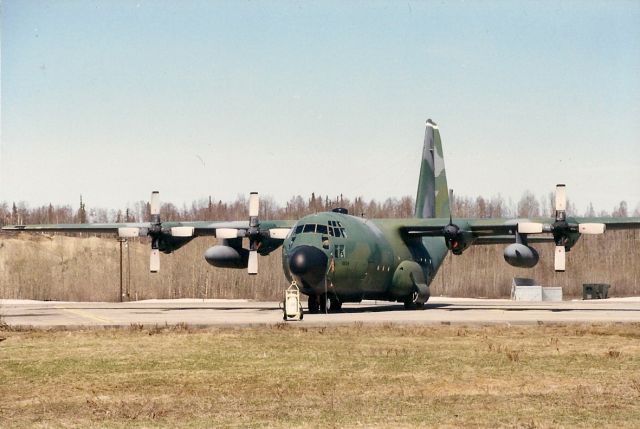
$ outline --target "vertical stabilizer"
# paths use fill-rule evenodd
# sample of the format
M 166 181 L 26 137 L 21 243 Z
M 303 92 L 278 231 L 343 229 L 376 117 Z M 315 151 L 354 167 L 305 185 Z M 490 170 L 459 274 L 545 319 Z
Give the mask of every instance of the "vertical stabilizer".
M 426 126 L 421 167 L 416 200 L 415 217 L 420 218 L 448 218 L 450 215 L 449 196 L 441 139 L 438 127 L 431 119 L 427 119 Z

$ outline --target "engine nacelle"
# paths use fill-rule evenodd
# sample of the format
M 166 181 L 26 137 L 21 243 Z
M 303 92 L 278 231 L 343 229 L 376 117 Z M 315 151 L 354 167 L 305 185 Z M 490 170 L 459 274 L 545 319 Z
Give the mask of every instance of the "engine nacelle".
M 249 251 L 243 248 L 237 248 L 225 245 L 216 245 L 211 247 L 205 251 L 204 256 L 205 260 L 211 265 L 222 268 L 247 268 L 248 265 Z
M 159 235 L 158 246 L 160 251 L 166 254 L 169 254 L 178 249 L 182 247 L 191 241 L 195 237 L 175 237 L 169 234 L 163 233 Z
M 504 258 L 506 262 L 513 266 L 523 268 L 532 268 L 539 262 L 539 255 L 535 248 L 518 243 L 514 243 L 505 248 L 504 253 Z

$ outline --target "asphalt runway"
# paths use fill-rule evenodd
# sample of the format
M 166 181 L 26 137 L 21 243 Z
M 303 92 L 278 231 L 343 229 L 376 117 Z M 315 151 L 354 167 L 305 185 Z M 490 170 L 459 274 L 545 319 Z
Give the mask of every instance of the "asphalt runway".
M 147 327 L 182 324 L 198 327 L 232 327 L 274 325 L 283 322 L 283 314 L 277 302 L 258 302 L 242 300 L 213 300 L 181 299 L 177 300 L 151 300 L 121 303 L 36 301 L 20 300 L 0 300 L 0 315 L 3 322 L 13 328 L 56 328 L 77 329 L 91 327 L 127 327 L 135 324 Z M 394 303 L 367 301 L 357 304 L 344 304 L 343 312 L 335 314 L 306 314 L 301 322 L 287 322 L 293 325 L 302 326 L 396 323 L 401 324 L 460 324 L 464 325 L 574 323 L 617 323 L 640 322 L 640 298 L 622 298 L 601 300 L 550 302 L 526 302 L 522 301 L 433 297 L 428 302 L 425 310 L 404 311 L 402 304 Z

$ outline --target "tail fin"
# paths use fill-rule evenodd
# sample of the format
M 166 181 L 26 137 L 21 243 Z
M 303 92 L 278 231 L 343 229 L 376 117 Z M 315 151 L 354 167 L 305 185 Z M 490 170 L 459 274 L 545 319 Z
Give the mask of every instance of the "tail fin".
M 420 218 L 448 218 L 450 214 L 449 195 L 441 140 L 438 126 L 431 119 L 427 119 L 426 126 L 421 167 L 416 202 L 415 213 L 415 217 Z

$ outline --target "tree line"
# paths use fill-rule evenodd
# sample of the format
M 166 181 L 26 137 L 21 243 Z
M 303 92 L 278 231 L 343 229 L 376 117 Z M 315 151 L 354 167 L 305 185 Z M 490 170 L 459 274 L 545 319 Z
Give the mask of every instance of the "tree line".
M 413 216 L 415 200 L 410 196 L 391 198 L 381 201 L 361 197 L 349 198 L 340 195 L 332 198 L 312 193 L 309 197 L 295 196 L 291 198 L 284 204 L 279 204 L 271 196 L 261 196 L 260 217 L 264 219 L 297 219 L 309 214 L 330 210 L 336 207 L 348 208 L 350 214 L 372 218 L 408 218 Z M 68 204 L 53 204 L 31 207 L 25 202 L 0 202 L 0 225 L 23 224 L 94 223 L 127 222 L 140 222 L 149 220 L 150 207 L 148 201 L 138 201 L 125 208 L 113 209 L 87 206 L 81 196 L 77 210 Z M 552 216 L 554 209 L 554 193 L 537 197 L 530 191 L 525 191 L 517 202 L 506 200 L 500 195 L 489 197 L 473 197 L 453 195 L 452 204 L 453 216 L 471 218 Z M 247 217 L 247 198 L 240 194 L 235 201 L 225 202 L 209 197 L 178 206 L 170 202 L 163 203 L 161 209 L 161 217 L 163 221 L 223 220 L 239 220 Z M 567 211 L 574 216 L 612 216 L 617 217 L 640 216 L 640 202 L 632 213 L 627 202 L 622 201 L 610 210 L 596 210 L 592 203 L 582 211 L 578 210 L 572 202 L 567 201 Z

